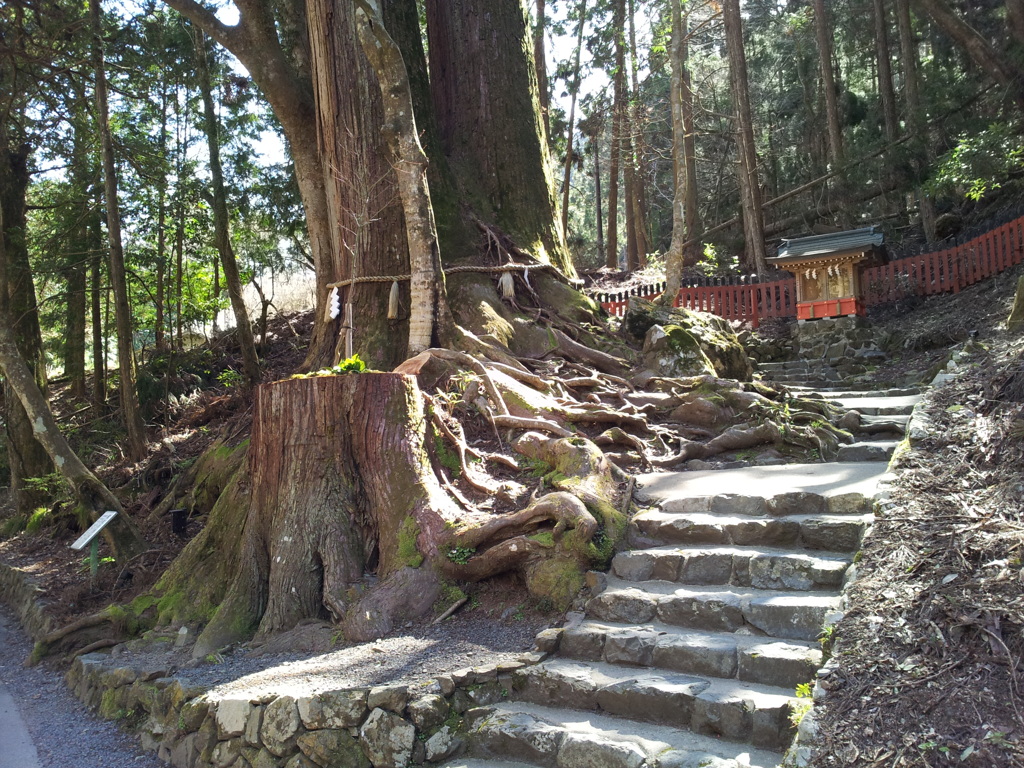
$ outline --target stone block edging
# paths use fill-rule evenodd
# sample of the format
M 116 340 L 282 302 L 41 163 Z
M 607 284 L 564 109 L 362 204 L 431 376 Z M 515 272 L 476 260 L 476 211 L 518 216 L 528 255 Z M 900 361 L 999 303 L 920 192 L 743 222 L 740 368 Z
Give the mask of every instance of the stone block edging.
M 524 653 L 518 661 L 467 668 L 412 685 L 391 685 L 334 690 L 299 696 L 269 694 L 255 697 L 242 692 L 219 696 L 215 689 L 189 688 L 160 669 L 136 669 L 104 653 L 91 653 L 76 658 L 67 674 L 67 683 L 77 697 L 106 719 L 122 720 L 139 733 L 143 747 L 177 768 L 336 768 L 403 768 L 410 765 L 441 764 L 465 747 L 464 713 L 476 707 L 490 706 L 507 698 L 513 690 L 517 671 L 544 659 L 545 652 Z

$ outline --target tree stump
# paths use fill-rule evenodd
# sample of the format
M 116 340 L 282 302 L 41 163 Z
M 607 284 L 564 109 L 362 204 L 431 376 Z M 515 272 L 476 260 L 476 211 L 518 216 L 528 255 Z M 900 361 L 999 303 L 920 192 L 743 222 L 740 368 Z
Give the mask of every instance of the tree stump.
M 396 616 L 380 615 L 400 610 L 402 620 L 430 608 L 440 580 L 427 568 L 418 576 L 403 572 L 436 555 L 448 519 L 457 512 L 432 473 L 424 442 L 426 432 L 423 402 L 414 378 L 400 374 L 368 373 L 291 379 L 263 385 L 257 390 L 252 438 L 245 470 L 250 485 L 248 511 L 241 534 L 240 553 L 232 585 L 197 644 L 197 654 L 219 648 L 255 632 L 264 635 L 291 628 L 305 618 L 343 619 L 367 595 L 365 573 L 372 569 L 380 581 L 382 598 L 394 591 L 395 582 L 418 594 L 418 601 L 395 596 L 360 613 L 362 620 L 351 620 L 354 632 L 369 622 L 377 634 L 388 631 Z

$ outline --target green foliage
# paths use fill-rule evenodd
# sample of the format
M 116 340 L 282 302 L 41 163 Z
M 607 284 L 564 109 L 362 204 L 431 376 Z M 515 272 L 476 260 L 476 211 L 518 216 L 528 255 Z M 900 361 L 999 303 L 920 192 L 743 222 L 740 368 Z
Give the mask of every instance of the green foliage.
M 467 564 L 469 560 L 476 552 L 475 548 L 457 546 L 452 548 L 448 551 L 446 556 L 451 562 L 462 565 Z
M 790 721 L 794 727 L 798 727 L 803 719 L 813 708 L 813 701 L 812 699 L 813 691 L 811 683 L 803 683 L 796 686 L 795 694 L 797 701 L 791 704 L 791 711 L 789 717 Z
M 398 555 L 401 562 L 410 567 L 417 568 L 423 563 L 424 559 L 418 550 L 416 541 L 420 531 L 419 527 L 414 518 L 410 516 L 404 519 L 399 529 L 398 538 Z
M 0 536 L 7 538 L 14 536 L 24 531 L 28 521 L 28 516 L 23 514 L 13 514 L 0 524 Z
M 28 478 L 24 481 L 27 487 L 35 494 L 56 503 L 69 501 L 71 497 L 70 489 L 63 477 L 57 471 L 43 476 Z
M 39 507 L 34 510 L 29 517 L 25 527 L 26 533 L 36 533 L 45 527 L 49 521 L 51 510 L 47 507 Z
M 353 373 L 363 373 L 368 371 L 367 366 L 357 353 L 350 358 L 344 360 L 334 366 L 306 374 L 296 374 L 290 378 L 298 379 L 314 377 L 343 375 Z
M 438 461 L 446 468 L 450 470 L 453 474 L 457 476 L 461 474 L 462 469 L 458 454 L 452 449 L 451 449 L 446 441 L 433 424 L 431 424 L 431 428 L 434 438 L 434 446 Z
M 934 171 L 929 187 L 933 193 L 959 194 L 976 201 L 980 199 L 988 192 L 999 188 L 1013 174 L 1024 171 L 1024 140 L 1021 136 L 1020 126 L 1009 123 L 993 123 L 985 130 L 963 133 L 958 137 L 956 145 L 940 158 Z
M 226 388 L 230 389 L 242 385 L 244 378 L 242 374 L 232 368 L 227 368 L 217 375 L 217 381 Z

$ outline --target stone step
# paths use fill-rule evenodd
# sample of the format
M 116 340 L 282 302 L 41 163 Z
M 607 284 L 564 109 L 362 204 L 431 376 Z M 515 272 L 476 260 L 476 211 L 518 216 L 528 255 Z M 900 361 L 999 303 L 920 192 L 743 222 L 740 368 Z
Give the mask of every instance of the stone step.
M 852 561 L 850 556 L 831 556 L 767 547 L 718 545 L 686 548 L 668 546 L 622 552 L 616 555 L 611 566 L 612 573 L 626 581 L 660 580 L 695 585 L 728 585 L 766 589 L 810 590 L 839 588 Z
M 869 461 L 888 462 L 900 442 L 896 440 L 878 440 L 858 442 L 839 446 L 836 460 L 840 462 L 860 462 Z
M 817 493 L 794 491 L 769 497 L 734 493 L 721 493 L 711 496 L 670 496 L 661 501 L 660 507 L 663 512 L 676 513 L 701 513 L 723 515 L 739 515 L 755 517 L 766 516 L 778 517 L 797 514 L 864 514 L 873 511 L 873 501 L 858 493 L 826 496 Z
M 795 697 L 792 690 L 712 677 L 702 677 L 661 670 L 639 670 L 611 664 L 558 659 L 523 669 L 515 674 L 516 698 L 530 703 L 581 710 L 593 710 L 616 716 L 679 728 L 749 743 L 759 747 L 783 750 L 791 740 L 792 732 L 789 717 Z
M 782 761 L 781 753 L 722 740 L 717 734 L 734 724 L 703 723 L 701 733 L 614 717 L 593 712 L 549 707 L 523 702 L 510 702 L 468 711 L 470 730 L 468 737 L 470 756 L 516 760 L 544 768 L 645 768 L 656 766 L 679 768 L 745 768 L 774 768 Z
M 877 390 L 869 389 L 865 390 L 857 389 L 836 389 L 820 390 L 820 394 L 831 399 L 860 398 L 879 398 L 902 397 L 913 397 L 921 394 L 923 390 L 918 387 L 905 387 L 903 388 L 893 388 Z
M 495 759 L 463 758 L 445 763 L 441 768 L 532 768 L 534 767 L 526 763 L 516 762 L 511 762 Z
M 790 361 L 768 362 L 758 363 L 756 370 L 763 373 L 772 372 L 803 370 L 808 370 L 809 366 L 808 361 Z
M 885 467 L 875 462 L 791 464 L 779 466 L 756 466 L 718 471 L 655 472 L 637 475 L 636 499 L 643 504 L 664 504 L 671 500 L 732 494 L 741 488 L 753 496 L 768 500 L 779 500 L 775 505 L 780 510 L 788 505 L 817 503 L 812 497 L 825 498 L 831 514 L 836 512 L 835 506 L 845 504 L 847 500 L 855 500 L 862 506 L 870 507 L 870 502 L 890 478 Z M 816 511 L 807 507 L 800 509 L 791 509 L 792 513 Z
M 559 656 L 584 661 L 599 661 L 643 667 L 651 667 L 697 675 L 704 675 L 780 687 L 792 692 L 800 684 L 812 680 L 823 659 L 817 643 L 775 640 L 751 634 L 705 631 L 680 628 L 658 622 L 636 625 L 587 620 L 568 628 L 561 634 Z
M 846 410 L 855 410 L 864 415 L 897 415 L 910 414 L 917 403 L 922 399 L 922 395 L 909 395 L 886 397 L 870 397 L 859 393 L 852 397 L 836 397 L 830 395 L 827 399 L 834 404 Z
M 775 638 L 813 641 L 819 637 L 824 626 L 838 620 L 842 614 L 843 598 L 837 593 L 784 591 L 722 586 L 682 586 L 666 581 L 630 582 L 611 576 L 606 589 L 587 602 L 586 611 L 588 618 L 604 621 L 640 624 L 656 620 L 675 626 L 706 630 L 733 632 L 739 630 L 760 632 Z
M 875 432 L 894 431 L 905 432 L 907 426 L 911 418 L 910 414 L 894 415 L 871 415 L 861 414 L 859 431 L 864 432 Z
M 838 552 L 852 552 L 858 549 L 866 529 L 873 519 L 872 514 L 832 515 L 824 514 L 792 515 L 777 517 L 734 516 L 708 513 L 668 513 L 657 509 L 640 513 L 630 523 L 628 540 L 631 546 L 639 548 L 673 544 L 702 545 L 710 544 L 744 546 L 789 547 Z

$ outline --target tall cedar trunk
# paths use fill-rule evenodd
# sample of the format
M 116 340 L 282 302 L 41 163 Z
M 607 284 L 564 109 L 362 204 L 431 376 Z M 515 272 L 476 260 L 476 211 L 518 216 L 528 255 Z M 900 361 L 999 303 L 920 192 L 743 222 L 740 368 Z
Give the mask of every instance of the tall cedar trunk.
M 539 108 L 538 87 L 526 12 L 520 0 L 426 0 L 430 85 L 440 144 L 461 194 L 461 201 L 477 219 L 506 233 L 518 247 L 544 263 L 550 263 L 569 276 L 575 273 L 557 220 L 553 181 Z M 477 246 L 469 252 L 441 245 L 446 263 L 477 257 Z
M 625 0 L 614 0 L 612 30 L 615 38 L 613 94 L 610 157 L 609 166 L 608 197 L 607 251 L 606 266 L 612 269 L 618 268 L 618 210 L 619 172 L 623 127 L 623 95 L 625 79 L 624 48 Z
M 873 12 L 875 27 L 876 53 L 878 68 L 879 93 L 883 109 L 883 114 L 886 138 L 890 144 L 897 140 L 898 122 L 895 92 L 893 84 L 888 32 L 889 26 L 889 20 L 885 0 L 873 0 Z
M 427 157 L 420 143 L 408 73 L 401 51 L 384 26 L 384 22 L 366 1 L 356 0 L 359 35 L 363 50 L 373 67 L 380 85 L 385 122 L 382 130 L 389 142 L 403 208 L 411 276 L 410 284 L 411 304 L 409 331 L 408 357 L 412 357 L 432 346 L 436 298 L 442 286 L 440 258 L 427 175 Z
M 29 146 L 25 144 L 15 149 L 11 149 L 4 134 L 0 139 L 0 245 L 3 249 L 0 260 L 0 310 L 13 319 L 9 330 L 18 355 L 35 387 L 41 390 L 46 388 L 46 373 L 35 293 L 26 240 L 26 196 L 29 180 L 28 164 Z M 13 391 L 14 382 L 5 375 L 4 390 L 6 440 L 10 470 L 10 486 L 15 495 L 16 506 L 20 513 L 27 513 L 46 500 L 25 481 L 30 478 L 41 477 L 53 471 L 52 463 L 35 436 L 30 418 Z
M 631 98 L 629 111 L 631 128 L 630 132 L 632 145 L 631 157 L 634 168 L 633 177 L 633 195 L 630 201 L 633 209 L 637 257 L 639 266 L 643 269 L 647 264 L 647 253 L 649 249 L 649 241 L 647 229 L 647 210 L 645 182 L 647 175 L 644 116 L 638 79 L 637 50 L 635 24 L 635 7 L 634 0 L 629 0 L 628 7 L 631 89 Z
M 3 374 L 8 395 L 8 406 L 16 401 L 22 409 L 33 440 L 41 449 L 51 469 L 54 465 L 71 487 L 79 502 L 86 507 L 93 520 L 105 511 L 112 510 L 121 513 L 104 530 L 104 536 L 111 548 L 116 560 L 123 563 L 147 549 L 147 544 L 123 510 L 117 499 L 78 458 L 60 432 L 38 380 L 38 373 L 27 366 L 17 338 L 22 333 L 15 329 L 11 313 L 17 309 L 16 303 L 0 302 L 0 370 Z M 8 237 L 1 237 L 0 242 L 0 265 L 10 266 L 17 255 L 8 249 Z M 0 228 L 6 235 L 8 229 L 1 219 Z M 0 219 L 5 212 L 0 207 Z
M 550 95 L 546 64 L 545 45 L 546 17 L 546 0 L 535 0 L 535 22 L 533 30 L 533 48 L 538 91 L 539 106 L 543 123 L 545 137 L 550 136 L 550 122 L 549 105 Z
M 832 33 L 826 13 L 824 0 L 813 0 L 814 12 L 814 20 L 822 85 L 826 111 L 826 123 L 828 135 L 829 160 L 833 168 L 842 167 L 843 146 L 835 76 L 833 68 Z
M 994 49 L 982 35 L 959 17 L 943 0 L 913 0 L 914 4 L 923 11 L 959 46 L 965 51 L 972 60 L 996 82 L 1003 87 L 1019 108 L 1024 109 L 1024 73 L 1013 61 Z
M 580 85 L 580 64 L 586 15 L 586 0 L 579 0 L 576 9 L 578 17 L 576 45 L 574 57 L 572 88 L 566 143 L 566 155 L 563 170 L 562 201 L 561 212 L 561 224 L 564 235 L 568 238 L 568 216 L 571 174 L 573 159 L 574 134 L 576 129 L 575 116 L 578 93 Z M 600 231 L 600 223 L 597 230 Z
M 311 0 L 307 6 L 320 155 L 326 187 L 331 230 L 335 280 L 405 274 L 407 241 L 396 177 L 383 133 L 384 121 L 380 88 L 375 74 L 359 45 L 352 0 Z M 341 305 L 353 304 L 355 350 L 374 367 L 392 368 L 405 357 L 408 326 L 386 319 L 390 281 L 355 285 L 341 290 Z M 345 331 L 338 334 L 331 364 L 342 356 Z M 404 303 L 408 306 L 408 284 L 403 286 Z M 341 319 L 331 325 L 342 326 Z
M 337 621 L 347 617 L 345 632 L 353 638 L 388 630 L 390 624 L 430 608 L 437 591 L 437 577 L 429 567 L 417 568 L 423 557 L 434 558 L 446 537 L 444 524 L 459 514 L 435 479 L 426 453 L 424 404 L 414 378 L 398 374 L 364 374 L 279 381 L 258 388 L 247 466 L 235 477 L 247 487 L 248 504 L 235 577 L 215 616 L 202 635 L 193 653 L 204 653 L 240 639 L 257 627 L 260 635 L 286 629 L 305 618 L 333 616 Z M 356 589 L 367 570 L 374 570 L 383 583 L 407 580 L 418 584 L 423 593 L 409 595 L 416 604 L 377 606 L 373 612 L 356 609 Z M 200 537 L 183 554 L 184 562 L 211 543 Z M 421 554 L 407 548 L 415 541 Z
M 109 118 L 102 37 L 100 0 L 90 0 L 93 36 L 93 61 L 96 81 L 95 86 L 97 107 L 96 116 L 100 134 L 102 155 L 109 249 L 110 279 L 115 298 L 115 312 L 119 366 L 119 388 L 122 419 L 127 431 L 128 455 L 135 462 L 146 456 L 146 435 L 135 384 L 135 361 L 131 313 L 122 245 L 120 215 L 117 194 L 117 180 Z
M 896 98 L 893 84 L 888 32 L 889 26 L 888 13 L 885 0 L 873 0 L 873 16 L 875 28 L 876 52 L 879 96 L 881 101 L 886 139 L 890 145 L 896 141 L 898 133 L 898 123 Z M 884 172 L 890 182 L 896 181 L 898 176 L 895 166 L 887 154 L 886 168 Z
M 732 92 L 736 112 L 739 158 L 738 180 L 741 193 L 742 215 L 746 247 L 747 267 L 752 269 L 762 276 L 766 270 L 763 215 L 756 153 L 749 100 L 747 71 L 743 42 L 742 24 L 738 0 L 724 0 L 723 13 Z
M 260 382 L 260 367 L 252 331 L 252 327 L 242 293 L 242 287 L 237 264 L 231 243 L 229 218 L 222 166 L 220 156 L 219 126 L 214 103 L 206 37 L 202 31 L 197 31 L 195 44 L 197 69 L 204 108 L 204 126 L 207 139 L 211 175 L 215 240 L 236 324 L 236 333 L 242 356 L 244 376 L 247 386 L 252 387 Z
M 916 174 L 919 181 L 926 174 L 931 160 L 931 149 L 919 96 L 918 47 L 911 22 L 910 7 L 910 0 L 896 0 L 896 10 L 904 75 L 903 80 L 903 94 L 906 110 L 906 123 L 914 138 Z M 917 191 L 922 226 L 927 242 L 936 241 L 936 218 L 933 200 L 925 190 L 919 187 Z

